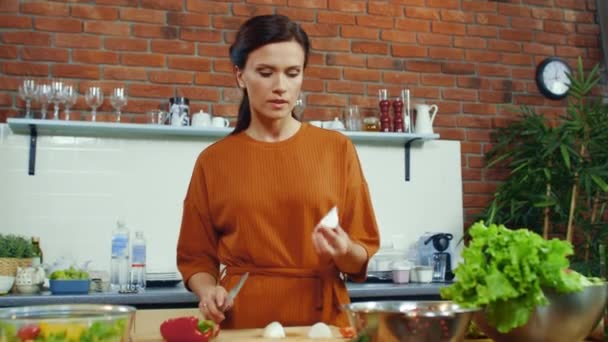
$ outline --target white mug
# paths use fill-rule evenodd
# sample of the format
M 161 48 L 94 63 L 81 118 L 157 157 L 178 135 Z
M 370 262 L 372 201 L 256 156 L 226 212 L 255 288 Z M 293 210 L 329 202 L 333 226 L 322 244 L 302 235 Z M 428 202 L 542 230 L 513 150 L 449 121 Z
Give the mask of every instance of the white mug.
M 229 120 L 223 117 L 216 116 L 212 118 L 211 122 L 212 126 L 217 127 L 222 127 L 224 128 L 229 126 L 230 124 Z
M 211 114 L 207 113 L 206 113 L 201 110 L 197 113 L 193 115 L 192 120 L 192 126 L 196 126 L 203 127 L 211 126 Z

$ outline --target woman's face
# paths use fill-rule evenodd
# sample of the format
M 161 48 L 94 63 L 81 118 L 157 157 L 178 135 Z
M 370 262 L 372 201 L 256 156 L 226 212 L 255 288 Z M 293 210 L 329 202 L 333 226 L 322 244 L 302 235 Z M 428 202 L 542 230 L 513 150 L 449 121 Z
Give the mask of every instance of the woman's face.
M 236 69 L 237 81 L 240 87 L 247 89 L 252 116 L 256 116 L 258 119 L 277 120 L 290 117 L 296 101 L 299 95 L 303 79 L 304 61 L 304 51 L 300 44 L 294 41 L 274 43 L 260 47 L 249 54 L 246 64 L 243 70 Z

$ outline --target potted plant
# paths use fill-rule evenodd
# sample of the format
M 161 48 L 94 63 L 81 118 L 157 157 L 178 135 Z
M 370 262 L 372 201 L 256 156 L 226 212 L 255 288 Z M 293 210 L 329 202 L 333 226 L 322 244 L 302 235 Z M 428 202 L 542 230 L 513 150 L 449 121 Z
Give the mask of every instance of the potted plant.
M 0 275 L 15 276 L 17 267 L 25 267 L 30 265 L 35 254 L 33 245 L 30 240 L 18 235 L 8 234 L 6 235 L 0 234 Z

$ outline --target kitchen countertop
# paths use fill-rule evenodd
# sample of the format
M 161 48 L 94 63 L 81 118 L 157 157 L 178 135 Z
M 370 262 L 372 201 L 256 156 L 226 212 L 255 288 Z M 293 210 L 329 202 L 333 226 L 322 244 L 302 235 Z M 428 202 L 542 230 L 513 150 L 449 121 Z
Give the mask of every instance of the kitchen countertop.
M 0 307 L 51 304 L 82 303 L 94 303 L 153 306 L 158 305 L 190 305 L 195 306 L 198 301 L 197 297 L 182 286 L 181 282 L 179 286 L 162 288 L 148 288 L 144 293 L 130 294 L 120 294 L 115 292 L 95 293 L 90 293 L 86 295 L 53 295 L 48 292 L 35 295 L 28 295 L 14 294 L 0 296 Z M 346 283 L 352 301 L 356 301 L 357 299 L 370 298 L 384 300 L 399 297 L 439 296 L 439 289 L 446 285 L 437 283 L 425 284 L 412 283 L 406 284 L 380 283 Z

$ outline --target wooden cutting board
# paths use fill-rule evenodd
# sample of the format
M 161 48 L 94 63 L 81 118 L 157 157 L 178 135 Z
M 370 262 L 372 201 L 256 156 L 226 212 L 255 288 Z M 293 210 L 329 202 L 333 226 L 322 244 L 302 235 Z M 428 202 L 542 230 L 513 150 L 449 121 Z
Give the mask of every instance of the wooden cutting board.
M 342 338 L 337 327 L 330 327 L 335 338 L 327 339 L 309 339 L 307 336 L 310 327 L 285 327 L 286 338 L 282 339 L 265 339 L 263 336 L 264 329 L 249 329 L 227 330 L 222 330 L 217 338 L 213 342 L 239 342 L 282 341 L 307 341 L 328 342 L 347 341 L 347 339 Z M 146 336 L 140 335 L 136 336 L 136 341 L 149 342 L 158 342 L 163 341 L 160 334 L 151 334 Z

